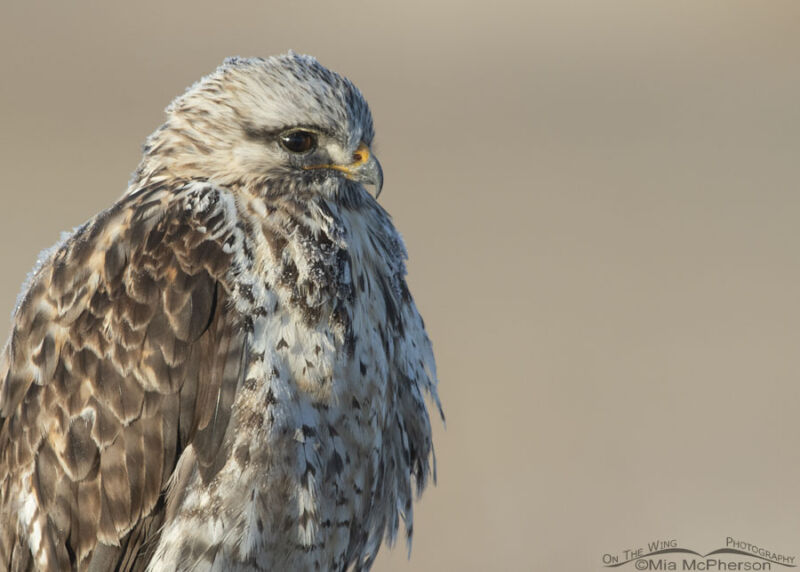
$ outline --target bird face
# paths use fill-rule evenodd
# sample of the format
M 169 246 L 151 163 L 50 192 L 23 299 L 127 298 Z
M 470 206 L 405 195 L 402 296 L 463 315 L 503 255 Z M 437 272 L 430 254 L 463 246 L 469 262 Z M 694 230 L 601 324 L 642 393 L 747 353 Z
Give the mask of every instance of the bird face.
M 252 171 L 265 170 L 312 184 L 317 180 L 330 182 L 343 178 L 374 186 L 376 199 L 380 192 L 384 181 L 381 165 L 372 153 L 368 143 L 359 137 L 344 139 L 332 131 L 325 130 L 317 125 L 291 126 L 281 131 L 254 129 L 251 125 L 244 129 L 250 144 L 242 143 L 238 149 L 238 159 Z
M 145 148 L 145 159 L 137 172 L 140 176 L 159 177 L 203 178 L 230 187 L 244 186 L 263 194 L 309 191 L 331 197 L 348 181 L 374 186 L 376 199 L 383 185 L 382 168 L 370 149 L 374 134 L 370 110 L 359 90 L 347 79 L 323 67 L 313 57 L 290 54 L 267 59 L 229 58 L 213 73 L 197 83 L 169 106 L 167 123 L 149 138 Z

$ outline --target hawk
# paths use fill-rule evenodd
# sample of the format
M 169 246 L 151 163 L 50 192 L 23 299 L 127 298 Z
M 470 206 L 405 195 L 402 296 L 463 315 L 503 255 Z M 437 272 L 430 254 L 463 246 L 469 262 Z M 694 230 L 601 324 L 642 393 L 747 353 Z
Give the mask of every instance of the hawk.
M 308 57 L 291 53 L 266 59 L 230 58 L 169 105 L 166 122 L 146 140 L 142 159 L 124 195 L 115 204 L 75 230 L 43 257 L 20 297 L 0 363 L 0 568 L 14 570 L 369 570 L 383 541 L 394 542 L 401 520 L 411 541 L 413 495 L 421 492 L 434 468 L 427 396 L 440 411 L 433 351 L 405 280 L 406 250 L 386 211 L 376 202 L 384 176 L 371 148 L 374 132 L 370 108 L 354 84 Z

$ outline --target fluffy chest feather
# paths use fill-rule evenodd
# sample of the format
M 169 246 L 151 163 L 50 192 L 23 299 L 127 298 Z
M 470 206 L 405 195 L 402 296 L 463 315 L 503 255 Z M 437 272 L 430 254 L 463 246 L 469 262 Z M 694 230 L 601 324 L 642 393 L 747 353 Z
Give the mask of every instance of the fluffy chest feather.
M 387 475 L 389 460 L 403 455 L 398 441 L 385 439 L 384 433 L 397 416 L 396 381 L 391 372 L 395 341 L 400 326 L 397 269 L 381 221 L 358 212 L 313 206 L 305 211 L 272 210 L 265 204 L 248 205 L 260 217 L 251 219 L 241 238 L 239 268 L 234 280 L 236 309 L 243 314 L 248 332 L 245 376 L 233 406 L 229 449 L 232 453 L 211 483 L 203 483 L 199 476 L 189 479 L 180 517 L 165 532 L 163 538 L 202 538 L 201 546 L 219 546 L 214 563 L 251 568 L 340 569 L 380 544 L 384 525 L 396 512 L 395 483 L 402 475 Z M 201 522 L 190 515 L 207 505 L 226 507 L 212 519 Z M 160 561 L 164 567 L 180 560 L 180 550 Z M 189 553 L 203 554 L 202 549 L 191 547 Z M 391 460 L 395 473 L 403 469 Z

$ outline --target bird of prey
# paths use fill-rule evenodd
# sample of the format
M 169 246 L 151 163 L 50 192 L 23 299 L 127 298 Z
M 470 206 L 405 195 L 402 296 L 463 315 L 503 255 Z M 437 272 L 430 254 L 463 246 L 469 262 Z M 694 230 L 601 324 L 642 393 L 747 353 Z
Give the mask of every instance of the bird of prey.
M 371 148 L 374 124 L 366 100 L 352 83 L 309 57 L 292 53 L 266 59 L 231 58 L 172 102 L 165 123 L 147 139 L 142 159 L 123 197 L 46 252 L 21 294 L 0 364 L 0 568 L 14 570 L 369 570 L 383 541 L 394 542 L 402 520 L 410 543 L 413 499 L 435 471 L 427 399 L 440 411 L 432 347 L 405 281 L 405 248 L 386 211 L 376 201 L 384 176 Z

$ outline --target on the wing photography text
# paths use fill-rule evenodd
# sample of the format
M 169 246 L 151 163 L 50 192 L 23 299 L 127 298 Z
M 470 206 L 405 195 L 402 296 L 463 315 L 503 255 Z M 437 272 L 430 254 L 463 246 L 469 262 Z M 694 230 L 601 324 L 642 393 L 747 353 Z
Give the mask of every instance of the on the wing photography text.
M 703 553 L 680 546 L 677 539 L 665 539 L 648 542 L 646 546 L 623 549 L 615 553 L 603 553 L 602 562 L 606 568 L 629 567 L 641 571 L 647 570 L 670 571 L 752 571 L 769 570 L 796 567 L 795 556 L 776 552 L 759 545 L 729 536 L 725 540 L 724 547 Z

